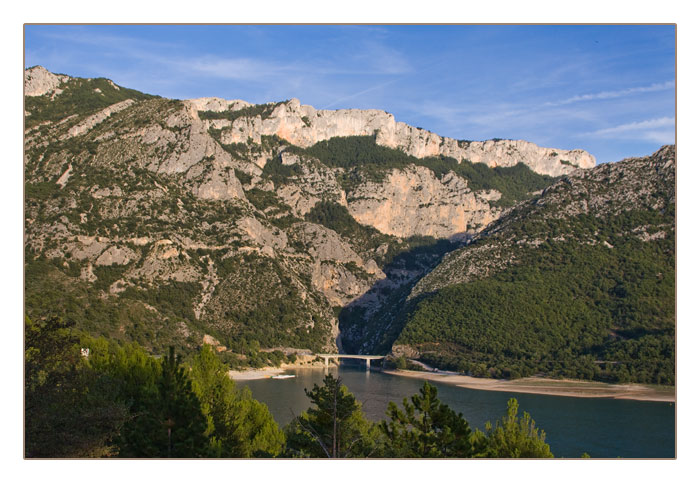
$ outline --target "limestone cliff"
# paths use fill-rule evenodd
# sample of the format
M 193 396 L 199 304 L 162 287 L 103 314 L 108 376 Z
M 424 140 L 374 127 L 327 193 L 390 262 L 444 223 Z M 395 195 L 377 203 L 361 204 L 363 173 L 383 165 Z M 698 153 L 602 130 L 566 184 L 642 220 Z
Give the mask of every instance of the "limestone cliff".
M 489 201 L 497 200 L 501 194 L 497 192 L 474 192 L 470 190 L 466 181 L 450 172 L 441 179 L 437 179 L 431 171 L 424 167 L 412 167 L 405 170 L 395 170 L 381 183 L 370 182 L 362 185 L 348 197 L 348 210 L 358 222 L 375 227 L 381 232 L 400 237 L 406 237 L 418 235 L 439 238 L 452 238 L 475 232 L 478 227 L 485 226 L 498 216 L 500 210 L 490 206 Z
M 440 136 L 434 133 L 396 121 L 393 115 L 379 110 L 358 110 L 354 109 L 328 110 L 317 110 L 311 106 L 301 104 L 297 98 L 277 105 L 266 115 L 242 116 L 231 121 L 217 120 L 210 123 L 219 129 L 225 128 L 223 139 L 228 143 L 261 142 L 261 136 L 276 136 L 298 146 L 307 147 L 326 139 L 342 136 L 376 135 L 377 144 L 400 149 L 410 155 L 420 158 L 442 155 L 465 161 L 484 163 L 490 167 L 503 166 L 513 166 L 520 161 L 537 173 L 557 176 L 571 172 L 577 168 L 592 168 L 595 164 L 595 157 L 581 150 L 564 150 L 540 147 L 528 142 L 518 140 L 462 141 Z M 250 106 L 240 101 L 228 101 L 208 98 L 204 100 L 189 101 L 193 110 L 221 112 L 226 110 L 233 112 Z

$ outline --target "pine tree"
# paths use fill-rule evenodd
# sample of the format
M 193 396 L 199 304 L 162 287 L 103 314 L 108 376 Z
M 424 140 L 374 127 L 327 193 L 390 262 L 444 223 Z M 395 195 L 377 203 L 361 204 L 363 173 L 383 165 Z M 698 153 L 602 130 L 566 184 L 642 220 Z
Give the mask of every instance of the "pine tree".
M 419 393 L 412 396 L 410 401 L 404 398 L 402 411 L 394 402 L 389 403 L 387 411 L 389 421 L 381 421 L 380 427 L 387 440 L 386 456 L 409 458 L 418 457 L 428 457 L 432 458 L 447 457 L 467 458 L 474 455 L 476 442 L 468 423 L 461 414 L 456 413 L 437 398 L 437 388 L 426 381 Z
M 528 413 L 524 412 L 522 417 L 518 417 L 518 401 L 512 397 L 508 402 L 507 413 L 497 424 L 495 429 L 489 421 L 486 425 L 486 449 L 477 456 L 500 458 L 553 458 L 549 445 L 545 443 L 545 433 L 535 427 L 535 422 Z
M 81 356 L 77 337 L 72 332 L 74 324 L 57 318 L 51 318 L 42 322 L 35 322 L 26 317 L 25 324 L 25 457 L 64 457 L 77 458 L 110 456 L 116 452 L 112 442 L 129 416 L 126 405 L 118 399 L 118 380 L 92 370 Z
M 287 441 L 288 455 L 324 458 L 366 457 L 372 455 L 374 447 L 373 425 L 364 418 L 360 404 L 339 379 L 330 374 L 324 378 L 322 387 L 314 384 L 313 390 L 304 390 L 314 405 L 291 422 L 287 429 Z
M 199 400 L 192 389 L 191 381 L 171 346 L 169 354 L 163 358 L 159 375 L 155 387 L 147 388 L 142 392 L 140 401 L 136 401 L 132 409 L 136 416 L 123 433 L 120 456 L 161 458 L 180 457 L 199 457 L 208 455 L 209 443 L 206 433 L 207 425 Z
M 211 442 L 212 456 L 233 458 L 237 457 L 274 456 L 282 451 L 284 444 L 284 435 L 272 417 L 266 405 L 255 400 L 248 389 L 240 390 L 228 376 L 226 367 L 217 357 L 208 345 L 204 345 L 193 361 L 191 374 L 193 381 L 193 388 L 200 400 L 202 411 L 207 421 L 207 434 Z

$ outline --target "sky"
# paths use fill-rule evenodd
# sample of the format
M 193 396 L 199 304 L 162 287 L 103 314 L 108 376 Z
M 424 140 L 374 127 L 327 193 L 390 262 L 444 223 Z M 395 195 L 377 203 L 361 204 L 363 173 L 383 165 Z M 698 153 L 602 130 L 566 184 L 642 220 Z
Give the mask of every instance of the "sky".
M 397 120 L 455 139 L 478 140 L 497 138 L 528 140 L 544 147 L 587 150 L 601 163 L 650 154 L 663 145 L 675 143 L 675 26 L 669 25 L 327 25 L 25 25 L 25 67 L 41 65 L 53 72 L 80 77 L 106 77 L 123 86 L 170 98 L 219 97 L 261 103 L 295 98 L 318 109 L 379 109 L 392 113 Z

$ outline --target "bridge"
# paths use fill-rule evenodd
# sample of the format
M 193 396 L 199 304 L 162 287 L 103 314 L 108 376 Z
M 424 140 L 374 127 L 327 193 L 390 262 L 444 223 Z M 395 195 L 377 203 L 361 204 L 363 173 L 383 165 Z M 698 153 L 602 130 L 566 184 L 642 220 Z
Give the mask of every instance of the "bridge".
M 370 368 L 370 361 L 384 359 L 386 356 L 378 355 L 359 355 L 337 354 L 317 354 L 318 357 L 324 358 L 325 364 L 326 369 L 329 364 L 329 359 L 339 359 L 343 358 L 350 359 L 364 359 L 366 362 L 366 369 L 369 370 Z

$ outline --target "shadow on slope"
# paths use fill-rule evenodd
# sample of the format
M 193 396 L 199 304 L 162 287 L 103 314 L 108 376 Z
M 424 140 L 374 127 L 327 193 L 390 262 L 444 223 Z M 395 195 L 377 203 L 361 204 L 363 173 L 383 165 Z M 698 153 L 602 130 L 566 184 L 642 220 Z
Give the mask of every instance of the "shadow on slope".
M 410 301 L 409 308 L 404 302 L 417 282 L 438 265 L 446 254 L 465 245 L 465 234 L 459 234 L 447 239 L 441 239 L 432 244 L 420 246 L 397 255 L 382 268 L 387 277 L 378 281 L 364 294 L 341 309 L 339 316 L 340 335 L 343 352 L 351 354 L 383 354 L 389 352 L 393 343 L 399 335 L 405 323 L 405 314 L 410 312 L 410 308 L 428 293 Z

